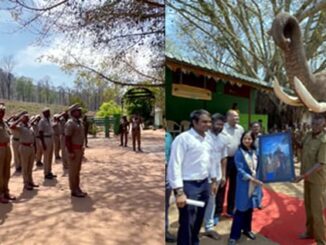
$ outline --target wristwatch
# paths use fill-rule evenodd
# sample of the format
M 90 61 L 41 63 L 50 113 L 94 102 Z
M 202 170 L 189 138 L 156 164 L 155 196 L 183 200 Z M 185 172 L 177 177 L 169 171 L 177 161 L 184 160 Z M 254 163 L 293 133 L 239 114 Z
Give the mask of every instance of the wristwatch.
M 174 193 L 176 197 L 182 196 L 184 193 L 183 188 L 176 188 L 175 190 L 174 188 Z

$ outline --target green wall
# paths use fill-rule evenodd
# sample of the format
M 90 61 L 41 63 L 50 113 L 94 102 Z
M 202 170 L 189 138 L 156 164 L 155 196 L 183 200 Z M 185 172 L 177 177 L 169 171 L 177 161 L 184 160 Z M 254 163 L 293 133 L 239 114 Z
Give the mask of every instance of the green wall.
M 224 85 L 222 82 L 218 82 L 216 92 L 212 96 L 212 100 L 210 101 L 190 99 L 172 96 L 172 71 L 166 67 L 166 120 L 172 120 L 178 123 L 183 120 L 189 120 L 189 116 L 192 111 L 196 109 L 205 109 L 212 113 L 218 112 L 224 114 L 232 107 L 233 103 L 238 103 L 238 109 L 240 110 L 240 114 L 248 114 L 248 109 L 249 99 L 247 98 L 232 96 L 223 94 L 224 89 Z M 251 91 L 252 104 L 251 102 L 251 113 L 254 114 L 255 112 L 255 104 L 257 91 L 253 89 Z M 248 122 L 248 119 L 244 121 Z

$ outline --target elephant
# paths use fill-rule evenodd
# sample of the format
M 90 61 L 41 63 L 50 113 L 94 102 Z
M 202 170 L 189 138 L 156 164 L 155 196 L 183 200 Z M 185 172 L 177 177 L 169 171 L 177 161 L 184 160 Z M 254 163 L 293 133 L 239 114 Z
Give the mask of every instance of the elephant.
M 277 15 L 272 23 L 272 27 L 269 33 L 272 37 L 275 43 L 283 52 L 286 72 L 290 86 L 294 91 L 297 96 L 292 96 L 283 91 L 276 77 L 273 82 L 273 88 L 276 95 L 282 102 L 292 106 L 304 106 L 313 112 L 318 113 L 326 112 L 326 70 L 313 75 L 310 69 L 309 69 L 305 53 L 302 36 L 298 20 L 293 16 L 288 13 L 284 12 Z

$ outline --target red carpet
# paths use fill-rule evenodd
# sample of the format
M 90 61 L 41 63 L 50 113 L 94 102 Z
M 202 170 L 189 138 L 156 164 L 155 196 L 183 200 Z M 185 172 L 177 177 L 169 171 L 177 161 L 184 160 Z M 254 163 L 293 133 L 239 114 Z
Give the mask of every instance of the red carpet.
M 278 193 L 264 189 L 263 210 L 258 210 L 254 212 L 253 219 L 253 230 L 259 233 L 269 239 L 282 245 L 308 245 L 315 244 L 314 240 L 304 240 L 298 239 L 298 235 L 305 231 L 305 222 L 306 220 L 303 200 Z

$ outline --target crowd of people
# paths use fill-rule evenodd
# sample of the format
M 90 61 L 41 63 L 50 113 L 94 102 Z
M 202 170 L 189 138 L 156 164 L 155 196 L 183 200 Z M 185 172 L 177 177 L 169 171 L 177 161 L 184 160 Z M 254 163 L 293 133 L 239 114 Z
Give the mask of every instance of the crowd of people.
M 57 161 L 61 160 L 64 174 L 68 172 L 71 196 L 82 198 L 88 194 L 80 189 L 80 173 L 83 156 L 87 137 L 87 122 L 81 121 L 82 112 L 82 108 L 77 104 L 72 105 L 65 111 L 59 114 L 55 114 L 51 120 L 51 110 L 47 107 L 42 111 L 42 115 L 31 116 L 25 111 L 14 115 L 5 120 L 5 115 L 6 109 L 4 103 L 0 103 L 0 203 L 8 203 L 17 198 L 10 194 L 9 187 L 11 160 L 12 162 L 12 154 L 16 170 L 16 174 L 22 174 L 24 190 L 30 191 L 40 186 L 33 181 L 33 167 L 35 161 L 38 168 L 43 168 L 44 175 L 44 179 L 48 180 L 52 180 L 57 177 L 52 171 L 53 156 Z
M 223 213 L 227 218 L 233 218 L 228 244 L 237 244 L 242 234 L 252 240 L 257 239 L 251 228 L 253 210 L 262 208 L 261 202 L 263 197 L 262 190 L 263 182 L 257 178 L 259 153 L 258 149 L 259 143 L 259 136 L 263 134 L 261 122 L 252 122 L 250 130 L 245 131 L 239 123 L 239 115 L 237 111 L 232 109 L 227 112 L 225 121 L 223 116 L 217 113 L 211 116 L 209 112 L 202 110 L 193 111 L 190 116 L 191 128 L 174 138 L 166 131 L 166 180 L 166 242 L 175 242 L 179 245 L 200 245 L 199 232 L 203 225 L 205 231 L 204 235 L 216 240 L 220 239 L 220 235 L 213 229 L 218 224 Z M 312 119 L 311 130 L 307 130 L 304 136 L 296 137 L 295 143 L 300 150 L 302 162 L 300 175 L 295 179 L 295 183 L 304 180 L 304 196 L 307 220 L 306 225 L 306 232 L 299 236 L 303 239 L 313 238 L 320 244 L 326 244 L 325 231 L 325 223 L 323 214 L 325 185 L 326 181 L 326 145 L 325 118 L 316 114 Z M 170 196 L 173 191 L 179 212 L 179 226 L 177 236 L 173 236 L 169 231 L 169 224 L 168 215 Z M 202 201 L 205 207 L 200 207 L 190 204 L 189 200 Z M 226 200 L 226 213 L 224 213 L 223 206 Z

